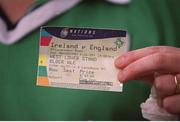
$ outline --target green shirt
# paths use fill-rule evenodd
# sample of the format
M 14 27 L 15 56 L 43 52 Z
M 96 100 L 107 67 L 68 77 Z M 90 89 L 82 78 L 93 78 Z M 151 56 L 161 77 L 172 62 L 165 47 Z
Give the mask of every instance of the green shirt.
M 36 77 L 38 60 L 39 42 L 39 35 L 40 27 L 12 46 L 7 46 L 0 44 L 0 120 L 143 120 L 141 113 L 140 104 L 146 100 L 149 94 L 150 86 L 140 81 L 132 81 L 124 84 L 124 88 L 122 93 L 94 91 L 44 87 L 36 86 Z M 179 15 L 180 7 L 180 0 L 133 0 L 129 5 L 115 5 L 102 0 L 97 1 L 93 0 L 85 0 L 79 4 L 79 5 L 43 25 L 50 26 L 65 26 L 82 27 L 105 28 L 125 29 L 130 33 L 131 41 L 130 51 L 132 50 L 149 46 L 162 45 L 167 45 L 180 47 L 180 13 Z

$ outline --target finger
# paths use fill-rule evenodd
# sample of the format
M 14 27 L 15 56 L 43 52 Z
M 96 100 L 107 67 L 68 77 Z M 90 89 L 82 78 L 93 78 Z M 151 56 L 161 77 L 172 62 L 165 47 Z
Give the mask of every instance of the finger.
M 171 74 L 180 72 L 180 65 L 178 65 L 180 60 L 180 55 L 176 54 L 163 54 L 157 53 L 149 56 L 144 57 L 130 64 L 121 71 L 118 75 L 119 80 L 123 82 L 124 80 L 124 82 L 128 80 L 136 79 L 136 78 L 145 74 L 151 74 L 155 72 L 165 73 L 167 72 Z
M 156 89 L 157 95 L 161 98 L 167 97 L 174 94 L 175 92 L 176 86 L 174 78 L 174 75 L 166 74 L 168 75 L 161 75 L 155 78 L 154 85 Z
M 149 84 L 149 85 L 153 85 L 154 81 L 154 74 L 147 74 L 149 75 L 144 75 L 142 76 L 136 77 L 137 78 L 133 80 L 138 80 L 143 81 Z M 121 71 L 123 70 L 120 70 L 118 74 L 119 75 L 121 75 Z M 120 82 L 121 82 L 121 81 L 120 80 Z
M 151 55 L 155 53 L 171 53 L 175 54 L 180 53 L 180 49 L 175 47 L 165 46 L 151 46 L 153 47 L 148 47 L 140 49 L 139 49 L 132 51 L 126 53 L 119 57 L 115 60 L 115 66 L 119 68 L 123 68 L 130 64 L 131 63 L 137 60 L 146 56 Z
M 165 108 L 169 113 L 176 114 L 180 114 L 180 95 L 178 94 L 179 95 L 170 96 L 163 99 L 163 108 Z

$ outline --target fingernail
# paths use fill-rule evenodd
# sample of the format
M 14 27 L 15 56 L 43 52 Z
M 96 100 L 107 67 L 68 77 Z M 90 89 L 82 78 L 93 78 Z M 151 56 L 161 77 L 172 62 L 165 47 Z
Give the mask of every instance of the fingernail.
M 117 66 L 121 66 L 124 60 L 124 58 L 117 58 L 115 61 L 115 65 Z

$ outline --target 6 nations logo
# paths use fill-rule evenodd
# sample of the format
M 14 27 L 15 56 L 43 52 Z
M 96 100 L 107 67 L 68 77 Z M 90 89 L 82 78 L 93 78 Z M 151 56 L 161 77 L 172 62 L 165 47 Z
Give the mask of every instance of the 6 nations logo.
M 61 30 L 60 35 L 63 39 L 64 38 L 68 35 L 68 30 L 70 29 L 67 28 L 65 28 Z
M 90 36 L 92 36 L 96 34 L 96 31 L 92 29 L 87 29 L 73 28 L 63 28 L 60 33 L 60 37 L 62 38 L 66 38 L 69 33 L 71 36 L 81 36 L 81 37 L 89 35 L 88 36 L 92 35 Z

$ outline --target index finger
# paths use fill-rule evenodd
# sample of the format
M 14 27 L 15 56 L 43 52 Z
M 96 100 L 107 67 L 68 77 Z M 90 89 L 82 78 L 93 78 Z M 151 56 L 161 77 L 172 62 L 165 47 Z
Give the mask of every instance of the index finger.
M 175 54 L 179 53 L 180 55 L 180 49 L 175 47 L 165 46 L 151 46 L 153 47 L 148 47 L 140 49 L 139 49 L 132 51 L 126 53 L 122 55 L 115 60 L 115 66 L 119 68 L 123 68 L 130 64 L 131 63 L 137 60 L 146 56 L 151 55 L 157 53 L 171 53 Z
M 166 54 L 156 53 L 142 58 L 130 64 L 121 71 L 118 75 L 118 79 L 122 82 L 126 82 L 126 81 L 135 79 L 141 76 L 151 74 L 155 72 L 166 73 L 171 73 L 171 74 L 175 73 L 179 73 L 180 71 L 180 65 L 178 65 L 180 60 L 180 55 L 176 54 Z

